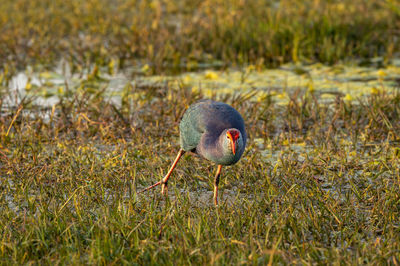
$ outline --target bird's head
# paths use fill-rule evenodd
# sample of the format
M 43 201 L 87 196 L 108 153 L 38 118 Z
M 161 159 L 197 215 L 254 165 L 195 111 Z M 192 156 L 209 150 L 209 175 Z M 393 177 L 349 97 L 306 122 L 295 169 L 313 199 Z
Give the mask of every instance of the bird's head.
M 226 132 L 226 139 L 227 139 L 230 146 L 231 150 L 234 156 L 236 154 L 238 147 L 242 141 L 242 137 L 240 131 L 236 129 L 232 128 L 233 129 L 228 129 Z

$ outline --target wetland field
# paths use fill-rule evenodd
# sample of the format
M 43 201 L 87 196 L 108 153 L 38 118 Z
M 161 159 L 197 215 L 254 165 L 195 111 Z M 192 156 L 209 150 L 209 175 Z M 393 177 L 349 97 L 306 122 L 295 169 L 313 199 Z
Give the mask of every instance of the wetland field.
M 400 265 L 400 1 L 356 0 L 331 1 L 309 0 L 253 1 L 104 0 L 72 1 L 50 0 L 1 0 L 0 14 L 0 265 L 137 265 Z M 223 168 L 220 186 L 220 205 L 215 207 L 212 200 L 215 165 L 197 156 L 184 155 L 169 182 L 169 198 L 161 197 L 159 187 L 142 194 L 136 192 L 162 179 L 179 150 L 179 121 L 188 105 L 205 98 L 226 102 L 236 108 L 244 118 L 248 135 L 246 151 L 238 164 Z

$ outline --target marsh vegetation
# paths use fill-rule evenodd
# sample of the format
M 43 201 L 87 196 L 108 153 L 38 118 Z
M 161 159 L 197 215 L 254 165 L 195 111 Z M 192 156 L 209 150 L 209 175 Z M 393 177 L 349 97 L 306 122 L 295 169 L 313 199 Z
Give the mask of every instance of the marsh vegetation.
M 0 9 L 0 179 L 0 264 L 7 264 L 290 264 L 399 264 L 400 236 L 400 67 L 399 54 L 400 4 L 396 1 L 290 1 L 136 1 L 57 1 L 3 0 Z M 189 105 L 202 98 L 211 98 L 229 103 L 239 111 L 245 119 L 249 140 L 246 152 L 238 164 L 225 168 L 221 184 L 220 208 L 215 208 L 212 203 L 214 165 L 195 156 L 184 156 L 169 184 L 169 199 L 161 198 L 159 188 L 145 194 L 136 194 L 139 190 L 161 179 L 179 149 L 178 123 L 183 113 Z

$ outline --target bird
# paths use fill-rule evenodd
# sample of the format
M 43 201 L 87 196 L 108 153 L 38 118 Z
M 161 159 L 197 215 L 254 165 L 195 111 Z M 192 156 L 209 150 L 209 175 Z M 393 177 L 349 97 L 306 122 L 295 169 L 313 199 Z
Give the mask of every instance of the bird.
M 209 100 L 203 100 L 189 106 L 183 115 L 179 125 L 180 137 L 180 149 L 172 165 L 167 173 L 162 180 L 140 191 L 140 193 L 151 189 L 161 184 L 162 187 L 161 192 L 163 195 L 167 194 L 167 189 L 168 181 L 180 158 L 187 152 L 191 152 L 217 164 L 217 169 L 214 180 L 214 204 L 218 207 L 218 189 L 222 167 L 232 165 L 238 162 L 243 155 L 246 145 L 247 137 L 244 120 L 238 111 L 231 106 L 225 103 Z

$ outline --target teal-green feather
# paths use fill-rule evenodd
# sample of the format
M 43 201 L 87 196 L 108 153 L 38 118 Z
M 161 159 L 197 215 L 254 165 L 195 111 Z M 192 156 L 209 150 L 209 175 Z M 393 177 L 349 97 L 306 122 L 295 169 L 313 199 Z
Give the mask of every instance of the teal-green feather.
M 204 125 L 200 123 L 202 114 L 201 109 L 202 105 L 194 104 L 189 107 L 184 114 L 181 121 L 179 126 L 180 132 L 180 144 L 182 149 L 186 151 L 190 151 L 194 150 L 197 146 L 199 142 L 201 137 L 205 130 Z

